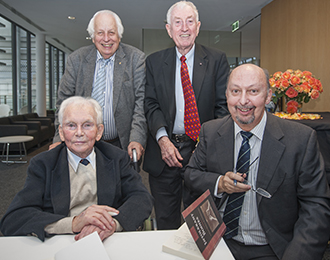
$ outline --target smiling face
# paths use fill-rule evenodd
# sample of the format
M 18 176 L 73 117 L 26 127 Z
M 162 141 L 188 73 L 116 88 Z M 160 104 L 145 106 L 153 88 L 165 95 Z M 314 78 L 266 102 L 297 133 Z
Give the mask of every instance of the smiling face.
M 196 20 L 196 15 L 191 6 L 185 5 L 177 5 L 172 11 L 170 24 L 166 24 L 166 28 L 169 35 L 173 40 L 177 46 L 178 50 L 182 55 L 186 55 L 190 51 L 194 44 L 195 40 L 198 35 L 200 26 L 200 22 Z
M 65 142 L 69 150 L 81 158 L 86 158 L 92 151 L 95 142 L 101 139 L 103 131 L 103 124 L 97 125 L 96 118 L 96 113 L 94 109 L 91 105 L 87 104 L 81 105 L 71 104 L 64 110 L 63 116 L 62 125 L 59 126 L 59 132 L 61 140 Z
M 226 93 L 228 108 L 233 120 L 245 131 L 250 131 L 261 121 L 265 109 L 265 105 L 269 103 L 272 95 L 272 91 L 267 89 L 266 75 L 260 67 L 250 64 L 242 65 L 233 70 L 230 76 Z
M 93 42 L 100 53 L 104 59 L 108 59 L 115 53 L 119 46 L 120 40 L 121 40 L 119 36 L 115 19 L 112 14 L 106 13 L 100 13 L 95 17 L 94 26 L 94 35 Z

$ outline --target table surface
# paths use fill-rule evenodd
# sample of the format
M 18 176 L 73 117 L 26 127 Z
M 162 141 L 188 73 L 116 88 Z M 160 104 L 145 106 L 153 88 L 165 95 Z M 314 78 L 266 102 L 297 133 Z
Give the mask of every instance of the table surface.
M 121 232 L 115 233 L 110 237 L 106 239 L 103 243 L 109 256 L 110 260 L 126 260 L 130 259 L 135 260 L 181 260 L 182 258 L 163 252 L 162 251 L 162 244 L 174 234 L 177 230 L 167 230 L 165 231 L 149 231 Z M 1 259 L 12 260 L 43 260 L 52 259 L 59 250 L 68 246 L 74 242 L 74 235 L 57 235 L 43 242 L 34 237 L 0 237 L 0 251 Z M 225 260 L 234 259 L 223 239 L 221 240 L 211 257 L 210 260 L 214 260 L 218 259 Z
M 27 142 L 33 140 L 34 138 L 33 136 L 19 135 L 15 136 L 8 136 L 0 137 L 0 143 L 16 143 Z

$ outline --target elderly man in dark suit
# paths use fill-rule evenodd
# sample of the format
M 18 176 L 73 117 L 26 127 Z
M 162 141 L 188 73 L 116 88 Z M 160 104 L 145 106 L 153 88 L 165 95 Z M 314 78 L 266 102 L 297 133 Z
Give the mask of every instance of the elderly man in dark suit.
M 326 247 L 330 231 L 330 196 L 324 168 L 324 163 L 319 150 L 315 131 L 309 127 L 277 117 L 265 111 L 265 105 L 270 102 L 272 94 L 268 80 L 268 74 L 256 65 L 246 64 L 234 69 L 229 78 L 226 91 L 228 107 L 231 115 L 205 123 L 202 127 L 199 144 L 191 158 L 185 172 L 185 182 L 191 189 L 200 194 L 209 189 L 215 198 L 221 198 L 219 208 L 227 227 L 225 240 L 236 259 L 321 259 Z M 270 198 L 263 197 L 250 189 L 253 188 L 262 188 L 270 193 Z M 238 169 L 245 157 L 246 169 L 242 170 Z M 250 184 L 242 184 L 247 179 Z M 229 207 L 236 216 L 231 215 Z M 246 151 L 241 155 L 240 150 Z M 236 201 L 232 200 L 236 196 Z
M 144 163 L 144 170 L 149 173 L 149 181 L 152 194 L 155 199 L 155 210 L 158 229 L 169 229 L 178 228 L 181 223 L 181 216 L 180 212 L 182 195 L 182 169 L 186 165 L 197 142 L 200 126 L 204 122 L 228 114 L 225 95 L 225 85 L 229 67 L 225 54 L 219 50 L 209 48 L 195 43 L 201 24 L 198 17 L 198 12 L 194 4 L 188 1 L 180 1 L 170 7 L 167 14 L 167 23 L 166 28 L 169 35 L 175 43 L 175 47 L 157 52 L 149 56 L 146 61 L 147 71 L 145 110 L 149 132 Z M 189 191 L 185 191 L 183 198 L 184 206 L 189 205 L 192 200 L 189 195 Z M 193 125 L 189 125 L 189 118 L 193 121 Z
M 101 108 L 95 99 L 75 96 L 64 100 L 59 111 L 59 133 L 63 143 L 55 148 L 37 155 L 32 159 L 28 168 L 26 183 L 24 187 L 15 197 L 0 223 L 1 232 L 5 235 L 15 236 L 24 235 L 33 235 L 44 241 L 45 237 L 57 234 L 77 234 L 75 238 L 77 240 L 96 231 L 102 240 L 110 236 L 116 231 L 127 230 L 125 231 L 141 230 L 144 220 L 151 214 L 153 199 L 143 184 L 140 175 L 130 167 L 130 159 L 126 152 L 112 145 L 102 141 L 98 142 L 103 135 L 102 112 Z
M 91 96 L 97 99 L 95 92 L 97 89 L 98 74 L 102 69 L 102 65 L 103 59 L 106 63 L 105 71 L 106 75 L 106 81 L 103 85 L 103 111 L 105 129 L 103 139 L 127 151 L 132 159 L 132 150 L 136 148 L 138 161 L 144 152 L 144 148 L 146 141 L 147 126 L 143 108 L 145 85 L 145 54 L 136 48 L 126 44 L 120 43 L 124 29 L 120 19 L 113 11 L 105 10 L 96 13 L 90 21 L 87 29 L 92 39 L 94 44 L 89 46 L 83 47 L 74 52 L 68 57 L 65 72 L 61 80 L 58 90 L 58 98 L 56 106 L 58 108 L 65 99 L 71 96 Z M 57 131 L 54 138 L 54 144 L 51 148 L 59 144 L 60 139 Z M 58 117 L 56 112 L 55 128 L 58 128 Z

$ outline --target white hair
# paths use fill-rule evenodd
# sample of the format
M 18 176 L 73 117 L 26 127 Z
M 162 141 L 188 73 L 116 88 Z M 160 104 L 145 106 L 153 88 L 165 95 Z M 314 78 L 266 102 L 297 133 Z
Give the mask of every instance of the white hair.
M 116 22 L 118 34 L 120 39 L 121 39 L 124 31 L 124 28 L 122 24 L 121 20 L 117 14 L 109 10 L 103 10 L 96 12 L 92 18 L 91 19 L 88 25 L 87 30 L 89 34 L 92 39 L 94 38 L 95 28 L 95 19 L 98 14 L 105 14 L 103 13 L 111 14 L 114 18 Z
M 196 22 L 200 21 L 199 20 L 199 16 L 198 11 L 196 7 L 192 2 L 188 1 L 179 1 L 174 4 L 168 9 L 167 16 L 167 24 L 171 24 L 171 22 L 172 12 L 175 7 L 181 7 L 181 8 L 185 6 L 190 6 L 193 10 L 195 14 L 196 18 Z
M 90 97 L 73 96 L 64 100 L 60 106 L 58 115 L 59 123 L 62 127 L 64 113 L 68 106 L 73 105 L 71 104 L 82 106 L 89 106 L 93 107 L 96 114 L 96 119 L 97 125 L 102 124 L 103 122 L 103 114 L 102 109 L 98 102 L 94 99 Z

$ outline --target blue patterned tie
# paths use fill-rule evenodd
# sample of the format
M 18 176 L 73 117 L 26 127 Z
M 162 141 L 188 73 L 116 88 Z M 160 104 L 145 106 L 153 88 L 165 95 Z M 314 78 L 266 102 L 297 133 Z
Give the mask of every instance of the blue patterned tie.
M 224 237 L 227 239 L 230 239 L 238 234 L 238 229 L 239 219 L 243 202 L 244 200 L 245 192 L 240 193 L 233 193 L 229 196 L 225 210 L 223 220 L 225 222 L 227 229 Z M 237 172 L 242 173 L 248 174 L 249 170 L 250 160 L 250 149 L 249 140 L 253 134 L 249 132 L 240 131 L 241 135 L 243 139 L 242 142 L 237 162 L 236 167 Z
M 105 60 L 102 57 L 101 62 L 101 64 L 98 70 L 98 72 L 95 81 L 92 93 L 92 98 L 94 98 L 100 105 L 103 110 L 104 105 L 104 101 L 106 81 L 106 66 L 110 60 L 111 59 Z
M 89 163 L 90 162 L 86 159 L 81 159 L 80 162 L 82 164 L 85 166 L 87 166 Z

